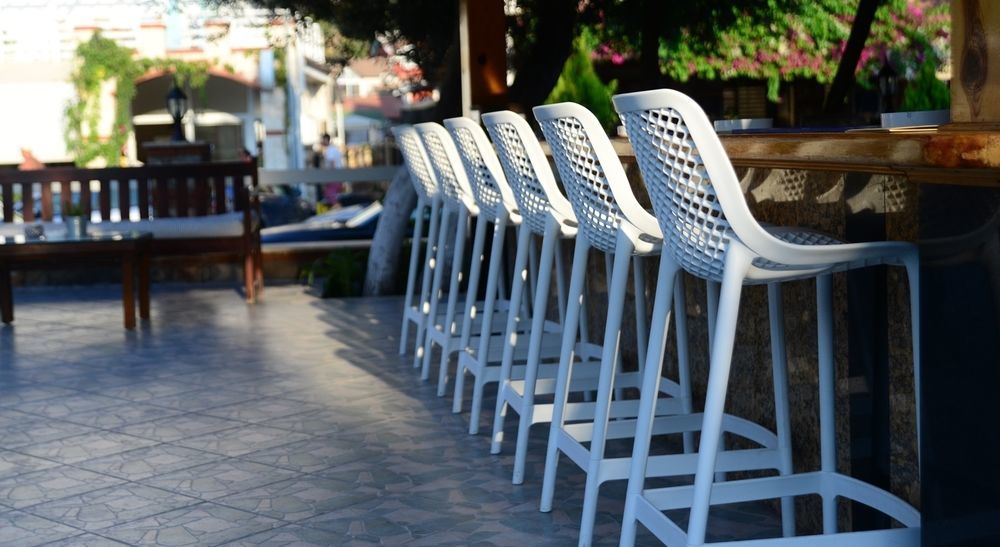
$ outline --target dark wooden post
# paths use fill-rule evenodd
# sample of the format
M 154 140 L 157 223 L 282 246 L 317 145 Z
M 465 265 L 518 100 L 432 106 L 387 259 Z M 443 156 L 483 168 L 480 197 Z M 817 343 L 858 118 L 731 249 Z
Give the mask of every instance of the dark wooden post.
M 980 130 L 1000 127 L 1000 2 L 988 0 L 951 0 L 952 28 L 951 44 L 952 48 L 951 120 L 957 129 L 963 126 Z
M 506 107 L 507 101 L 505 34 L 506 26 L 504 11 L 504 4 L 502 0 L 461 0 L 459 10 L 463 115 L 469 115 L 471 110 L 486 111 Z

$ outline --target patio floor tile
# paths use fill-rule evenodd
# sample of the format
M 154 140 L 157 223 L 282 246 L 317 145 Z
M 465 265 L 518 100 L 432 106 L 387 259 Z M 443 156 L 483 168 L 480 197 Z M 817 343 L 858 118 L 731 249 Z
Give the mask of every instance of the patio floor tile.
M 516 419 L 508 417 L 503 454 L 490 455 L 488 434 L 495 398 L 486 397 L 479 436 L 468 436 L 468 398 L 462 414 L 452 414 L 450 397 L 437 398 L 434 382 L 420 382 L 409 355 L 397 355 L 401 303 L 399 298 L 320 300 L 297 286 L 270 286 L 260 303 L 249 307 L 230 287 L 155 285 L 151 321 L 130 332 L 121 329 L 120 287 L 102 286 L 16 289 L 17 322 L 0 330 L 0 516 L 0 545 L 264 545 L 268 546 L 469 545 L 557 546 L 576 545 L 585 475 L 564 459 L 559 468 L 553 512 L 538 512 L 547 427 L 539 425 L 530 437 L 525 485 L 510 483 Z M 781 533 L 773 506 L 767 504 L 713 511 L 710 538 L 724 539 L 740 533 L 760 538 Z M 616 545 L 626 484 L 613 480 L 602 485 L 593 545 Z M 641 532 L 637 545 L 658 544 L 647 532 Z

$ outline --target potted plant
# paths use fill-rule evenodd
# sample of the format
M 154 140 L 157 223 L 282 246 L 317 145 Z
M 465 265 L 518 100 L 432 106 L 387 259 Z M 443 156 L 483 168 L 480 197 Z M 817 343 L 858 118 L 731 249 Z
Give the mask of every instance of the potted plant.
M 86 235 L 86 229 L 87 221 L 83 207 L 79 204 L 71 204 L 63 214 L 63 220 L 66 227 L 66 234 L 68 238 L 79 238 Z

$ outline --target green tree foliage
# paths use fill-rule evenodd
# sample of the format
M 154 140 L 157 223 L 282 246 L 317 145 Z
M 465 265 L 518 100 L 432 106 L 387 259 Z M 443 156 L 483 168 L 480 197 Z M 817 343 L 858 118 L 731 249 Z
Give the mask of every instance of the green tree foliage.
M 437 67 L 441 65 L 448 48 L 452 43 L 457 27 L 457 0 L 251 0 L 255 5 L 274 10 L 288 10 L 297 16 L 332 23 L 345 38 L 371 42 L 377 33 L 393 39 L 404 38 L 411 48 L 406 53 L 423 67 Z M 360 49 L 344 43 L 346 53 L 360 54 Z M 216 4 L 238 4 L 239 0 L 211 0 Z
M 919 111 L 947 109 L 950 105 L 950 92 L 947 85 L 937 77 L 937 59 L 933 56 L 925 56 L 916 69 L 906 86 L 900 107 L 900 111 Z
M 546 100 L 547 104 L 561 102 L 574 102 L 584 105 L 594 113 L 606 130 L 612 130 L 618 123 L 618 118 L 612 106 L 611 97 L 616 91 L 617 81 L 612 81 L 607 84 L 603 83 L 595 71 L 592 60 L 592 53 L 596 40 L 589 31 L 585 31 L 574 40 L 574 50 L 567 60 L 555 86 Z
M 800 78 L 813 79 L 821 83 L 829 83 L 833 78 L 848 38 L 858 0 L 820 0 L 809 2 L 794 0 L 767 0 L 750 3 L 736 2 L 717 2 L 713 0 L 684 10 L 702 10 L 699 17 L 683 16 L 679 25 L 660 38 L 659 58 L 662 73 L 673 80 L 682 81 L 695 77 L 709 80 L 743 78 L 767 80 L 769 98 L 777 101 L 780 82 Z M 868 39 L 857 66 L 857 82 L 863 86 L 871 86 L 885 59 L 889 59 L 897 73 L 907 80 L 915 78 L 919 67 L 926 60 L 937 65 L 947 60 L 950 19 L 947 4 L 928 0 L 885 0 L 878 10 Z M 609 12 L 605 26 L 597 26 L 605 47 L 597 51 L 613 61 L 612 55 L 629 56 L 638 47 L 635 38 L 628 35 L 629 15 Z
M 90 40 L 80 43 L 76 51 L 78 63 L 70 78 L 78 98 L 65 107 L 66 125 L 64 135 L 67 149 L 73 156 L 77 165 L 83 166 L 98 158 L 104 158 L 108 165 L 116 165 L 122 148 L 126 142 L 131 124 L 128 107 L 135 93 L 134 81 L 141 73 L 138 66 L 132 61 L 131 51 L 120 46 L 112 40 L 95 33 Z M 115 83 L 117 104 L 126 106 L 115 108 L 112 132 L 107 140 L 102 139 L 99 133 L 101 88 L 108 80 Z
M 113 40 L 96 33 L 89 40 L 80 43 L 76 50 L 76 66 L 70 77 L 77 97 L 67 105 L 64 112 L 65 119 L 64 138 L 67 148 L 78 166 L 84 166 L 101 157 L 109 166 L 117 165 L 123 148 L 131 131 L 131 104 L 136 92 L 136 79 L 150 71 L 161 71 L 173 74 L 179 85 L 199 89 L 203 87 L 208 77 L 209 63 L 203 61 L 195 62 L 172 59 L 134 59 L 132 49 L 121 46 Z M 111 135 L 100 135 L 99 128 L 101 111 L 100 106 L 103 87 L 108 81 L 114 84 L 114 110 Z

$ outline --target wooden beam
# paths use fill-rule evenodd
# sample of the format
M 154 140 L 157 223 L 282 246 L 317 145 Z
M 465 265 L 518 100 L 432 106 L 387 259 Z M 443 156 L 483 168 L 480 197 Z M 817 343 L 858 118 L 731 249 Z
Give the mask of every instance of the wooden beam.
M 958 124 L 991 124 L 1000 125 L 1000 2 L 993 0 L 951 0 L 952 32 L 951 36 L 952 52 L 951 122 Z
M 733 165 L 740 167 L 778 168 L 907 176 L 911 182 L 1000 187 L 1000 131 L 963 131 L 930 130 L 917 132 L 780 133 L 720 136 Z M 628 160 L 635 155 L 626 139 L 615 139 L 614 144 L 620 157 Z

